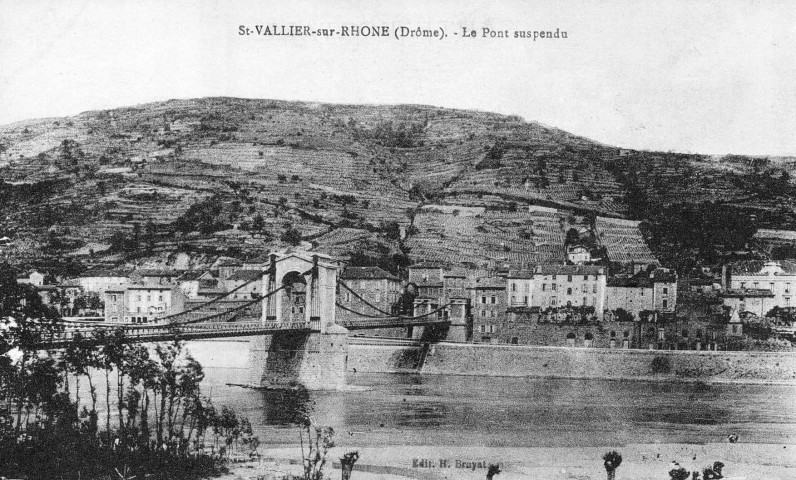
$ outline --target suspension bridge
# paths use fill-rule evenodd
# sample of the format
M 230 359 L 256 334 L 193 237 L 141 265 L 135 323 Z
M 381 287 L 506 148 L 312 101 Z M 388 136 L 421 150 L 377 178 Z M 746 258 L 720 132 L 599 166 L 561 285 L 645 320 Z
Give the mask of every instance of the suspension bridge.
M 100 325 L 93 323 L 71 325 L 40 335 L 36 347 L 40 349 L 61 349 L 78 339 L 98 345 L 108 341 L 109 335 L 96 335 L 97 329 L 104 328 L 122 331 L 121 340 L 127 343 L 238 337 L 254 337 L 250 344 L 250 363 L 253 373 L 251 383 L 256 386 L 301 382 L 323 388 L 344 384 L 345 363 L 347 359 L 347 334 L 351 330 L 415 327 L 450 324 L 449 303 L 417 315 L 395 315 L 374 305 L 339 279 L 337 264 L 329 257 L 298 252 L 280 256 L 272 255 L 268 266 L 256 277 L 223 294 L 181 312 L 159 318 L 156 322 L 144 325 L 138 324 Z M 229 302 L 230 296 L 259 280 L 263 284 L 263 293 L 250 300 Z M 339 302 L 337 293 L 344 288 L 360 300 L 360 306 L 364 311 L 354 309 Z M 338 310 L 346 312 L 345 319 L 336 320 Z

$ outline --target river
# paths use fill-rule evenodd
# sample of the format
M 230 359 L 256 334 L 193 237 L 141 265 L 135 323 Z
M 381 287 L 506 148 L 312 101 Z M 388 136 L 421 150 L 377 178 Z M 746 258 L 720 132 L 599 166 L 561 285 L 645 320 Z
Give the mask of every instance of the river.
M 246 383 L 248 343 L 232 341 L 188 342 L 187 348 L 205 366 L 206 376 L 203 388 L 216 405 L 227 405 L 250 419 L 262 442 L 267 445 L 284 445 L 298 443 L 297 429 L 288 424 L 298 404 L 308 405 L 317 424 L 332 426 L 338 434 L 336 438 L 339 445 L 398 446 L 431 445 L 505 447 L 610 446 L 638 443 L 725 443 L 728 433 L 736 433 L 744 443 L 796 444 L 796 386 L 741 384 L 667 383 L 658 382 L 391 374 L 349 374 L 350 392 L 311 392 L 309 399 L 301 400 L 296 393 L 254 390 L 232 385 Z

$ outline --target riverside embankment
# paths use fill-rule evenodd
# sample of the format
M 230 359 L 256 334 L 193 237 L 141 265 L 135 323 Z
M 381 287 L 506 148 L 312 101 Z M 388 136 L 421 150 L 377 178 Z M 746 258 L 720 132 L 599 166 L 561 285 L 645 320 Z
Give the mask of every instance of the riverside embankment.
M 425 374 L 492 376 L 570 378 L 616 379 L 634 380 L 739 382 L 744 383 L 777 383 L 796 384 L 796 353 L 788 352 L 673 351 L 522 346 L 447 343 L 443 342 L 426 346 L 412 341 L 352 338 L 349 349 L 349 371 L 365 373 L 399 373 L 414 371 Z

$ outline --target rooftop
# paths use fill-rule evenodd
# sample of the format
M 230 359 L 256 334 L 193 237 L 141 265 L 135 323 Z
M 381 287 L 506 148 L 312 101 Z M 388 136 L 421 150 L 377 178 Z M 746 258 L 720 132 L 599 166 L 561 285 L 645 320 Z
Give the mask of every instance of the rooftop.
M 561 265 L 548 264 L 535 267 L 535 274 L 548 275 L 605 275 L 605 270 L 602 266 L 584 265 Z
M 262 278 L 263 274 L 261 271 L 255 270 L 237 270 L 230 275 L 226 280 L 237 281 L 253 281 Z
M 401 281 L 398 277 L 378 267 L 372 266 L 368 266 L 364 267 L 347 267 L 343 272 L 340 279 L 351 279 L 364 280 L 368 279 L 373 280 L 378 280 L 385 279 L 395 281 Z

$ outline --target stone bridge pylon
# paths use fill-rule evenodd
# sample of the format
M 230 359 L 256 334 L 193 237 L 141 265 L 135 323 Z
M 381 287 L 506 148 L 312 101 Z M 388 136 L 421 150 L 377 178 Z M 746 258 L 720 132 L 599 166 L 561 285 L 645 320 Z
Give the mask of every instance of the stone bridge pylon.
M 249 367 L 249 383 L 251 387 L 266 388 L 289 388 L 300 385 L 310 389 L 342 389 L 346 384 L 346 372 L 348 352 L 348 330 L 335 324 L 338 265 L 326 256 L 302 252 L 296 252 L 280 255 L 272 255 L 267 273 L 263 277 L 263 295 L 277 291 L 263 299 L 262 318 L 263 324 L 276 322 L 281 325 L 290 326 L 288 330 L 268 335 L 253 337 L 250 344 Z

